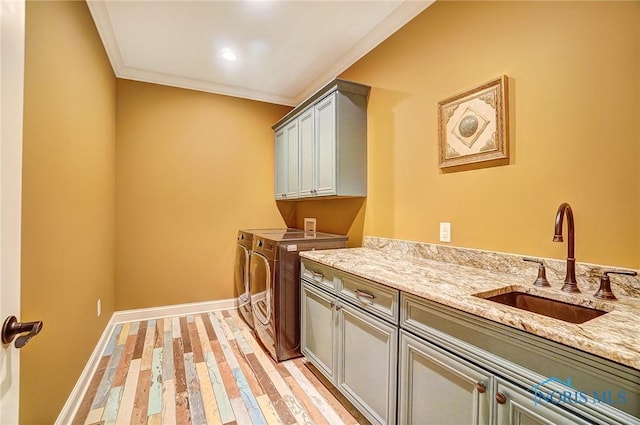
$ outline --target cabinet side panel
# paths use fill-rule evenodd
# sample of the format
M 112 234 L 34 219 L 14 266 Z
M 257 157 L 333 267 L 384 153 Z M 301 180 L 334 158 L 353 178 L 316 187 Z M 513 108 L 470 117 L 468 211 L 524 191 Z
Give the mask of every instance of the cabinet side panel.
M 367 102 L 365 96 L 338 92 L 337 113 L 338 118 L 337 129 L 337 174 L 338 186 L 338 195 L 367 196 Z

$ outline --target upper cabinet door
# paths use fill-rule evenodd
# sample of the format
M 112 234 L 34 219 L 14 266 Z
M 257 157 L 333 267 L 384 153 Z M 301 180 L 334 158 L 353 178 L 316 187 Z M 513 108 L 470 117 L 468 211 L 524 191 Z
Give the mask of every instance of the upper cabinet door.
M 297 121 L 294 121 L 285 127 L 285 135 L 287 142 L 287 174 L 286 172 L 287 185 L 286 198 L 296 198 L 298 194 L 298 125 Z
M 314 165 L 315 161 L 314 124 L 314 107 L 302 113 L 298 119 L 299 133 L 299 146 L 300 150 L 299 155 L 299 173 L 300 177 L 299 182 L 299 197 L 305 197 L 315 196 L 313 192 L 316 187 L 315 180 L 315 174 Z
M 287 191 L 287 174 L 288 170 L 287 157 L 287 146 L 284 129 L 281 129 L 275 132 L 275 162 L 276 160 L 275 169 L 275 195 L 276 199 L 283 199 Z
M 298 121 L 294 120 L 276 132 L 275 138 L 276 152 L 275 177 L 275 195 L 276 199 L 293 199 L 298 197 Z
M 336 142 L 337 138 L 336 129 L 336 93 L 333 93 L 319 103 L 315 106 L 316 128 L 316 158 L 315 162 L 316 176 L 315 195 L 318 196 L 336 195 Z

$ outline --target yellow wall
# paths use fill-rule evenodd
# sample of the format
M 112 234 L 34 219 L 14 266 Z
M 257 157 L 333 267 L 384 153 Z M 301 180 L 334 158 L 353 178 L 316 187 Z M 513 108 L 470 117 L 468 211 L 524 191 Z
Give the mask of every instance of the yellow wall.
M 20 419 L 23 424 L 53 424 L 114 310 L 115 119 L 115 78 L 85 2 L 26 2 L 26 43 L 22 231 L 22 321 L 44 320 L 43 331 L 21 351 Z M 102 299 L 103 316 L 96 317 L 96 301 Z
M 116 283 L 116 306 L 117 310 L 229 298 L 233 297 L 233 265 L 236 233 L 239 228 L 285 226 L 274 201 L 274 145 L 271 125 L 289 111 L 288 107 L 193 91 L 118 79 L 117 86 Z
M 368 195 L 363 220 L 363 234 L 438 243 L 438 222 L 452 222 L 452 245 L 559 258 L 566 257 L 566 244 L 552 243 L 555 213 L 559 203 L 568 202 L 573 206 L 576 225 L 576 257 L 578 261 L 640 268 L 640 129 L 639 2 L 437 2 L 345 72 L 340 77 L 373 86 L 368 106 Z M 444 173 L 438 169 L 437 130 L 437 102 L 504 74 L 510 77 L 511 102 L 511 156 L 510 165 Z M 332 221 L 342 210 L 327 203 L 320 207 L 298 206 L 297 217 L 318 211 L 318 223 Z

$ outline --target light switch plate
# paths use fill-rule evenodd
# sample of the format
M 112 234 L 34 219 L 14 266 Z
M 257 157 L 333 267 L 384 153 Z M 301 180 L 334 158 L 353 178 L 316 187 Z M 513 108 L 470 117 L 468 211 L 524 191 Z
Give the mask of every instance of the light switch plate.
M 445 242 L 450 243 L 451 241 L 451 223 L 449 222 L 441 222 L 440 225 L 440 242 Z

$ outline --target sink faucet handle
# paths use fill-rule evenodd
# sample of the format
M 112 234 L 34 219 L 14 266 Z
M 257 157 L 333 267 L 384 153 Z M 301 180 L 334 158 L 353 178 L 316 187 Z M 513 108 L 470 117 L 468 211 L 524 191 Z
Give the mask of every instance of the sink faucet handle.
M 546 277 L 546 271 L 544 263 L 542 260 L 530 257 L 523 257 L 523 261 L 533 262 L 538 264 L 538 275 L 534 283 L 534 286 L 545 287 L 549 287 L 550 285 Z
M 617 299 L 611 290 L 609 274 L 614 274 L 636 276 L 637 272 L 629 270 L 607 270 L 604 271 L 600 281 L 600 286 L 598 290 L 594 295 L 595 298 L 610 300 L 615 300 Z

